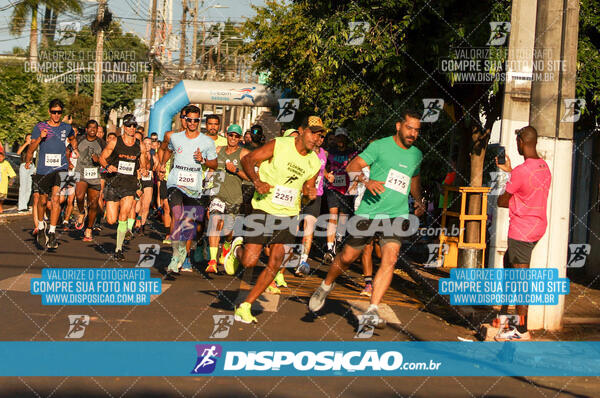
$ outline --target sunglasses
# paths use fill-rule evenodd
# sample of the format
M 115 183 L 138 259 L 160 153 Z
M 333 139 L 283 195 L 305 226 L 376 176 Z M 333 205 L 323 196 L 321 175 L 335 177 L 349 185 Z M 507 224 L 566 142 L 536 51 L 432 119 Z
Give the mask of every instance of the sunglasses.
M 238 139 L 242 137 L 236 133 L 230 132 L 229 134 L 228 132 L 228 137 L 234 138 L 238 138 Z
M 153 142 L 156 142 L 157 140 L 157 138 L 151 138 L 152 143 Z
M 123 124 L 126 127 L 137 127 L 137 123 L 135 122 L 131 123 L 133 122 L 127 122 Z
M 51 109 L 50 113 L 53 114 L 61 114 L 64 112 L 61 110 L 56 111 L 58 110 L 56 110 L 52 111 Z
M 191 118 L 185 117 L 185 119 L 187 122 L 198 123 L 199 123 L 201 119 L 199 118 Z

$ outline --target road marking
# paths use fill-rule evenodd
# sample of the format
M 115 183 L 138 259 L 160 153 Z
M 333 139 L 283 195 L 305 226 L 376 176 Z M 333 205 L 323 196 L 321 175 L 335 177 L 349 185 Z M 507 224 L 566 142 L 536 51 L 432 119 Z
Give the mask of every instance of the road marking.
M 392 309 L 389 305 L 385 304 L 379 304 L 378 309 L 379 316 L 383 319 L 388 323 L 399 324 L 401 323 Z M 350 305 L 352 311 L 355 316 L 362 315 L 368 308 L 370 303 L 365 301 L 357 300 L 346 300 Z
M 5 279 L 0 281 L 0 290 L 12 291 L 21 292 L 30 292 L 30 282 L 32 278 L 40 278 L 41 274 L 28 273 L 24 273 L 16 276 Z

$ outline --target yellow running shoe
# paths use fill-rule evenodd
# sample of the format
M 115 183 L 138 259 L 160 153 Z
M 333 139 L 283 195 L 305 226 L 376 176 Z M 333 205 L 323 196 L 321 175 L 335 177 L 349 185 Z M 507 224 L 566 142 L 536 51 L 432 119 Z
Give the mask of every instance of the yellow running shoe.
M 274 281 L 277 287 L 288 287 L 288 286 L 284 278 L 283 272 L 281 269 L 276 275 L 274 279 Z
M 281 291 L 277 286 L 274 280 L 271 284 L 267 287 L 266 292 L 273 294 L 281 294 Z
M 244 302 L 236 309 L 234 313 L 234 317 L 235 321 L 241 322 L 246 324 L 257 323 L 256 317 L 252 316 L 251 311 L 251 303 Z
M 225 258 L 225 270 L 228 275 L 234 275 L 239 267 L 239 261 L 235 254 L 236 250 L 243 242 L 243 237 L 237 237 L 232 243 L 230 251 L 227 254 Z

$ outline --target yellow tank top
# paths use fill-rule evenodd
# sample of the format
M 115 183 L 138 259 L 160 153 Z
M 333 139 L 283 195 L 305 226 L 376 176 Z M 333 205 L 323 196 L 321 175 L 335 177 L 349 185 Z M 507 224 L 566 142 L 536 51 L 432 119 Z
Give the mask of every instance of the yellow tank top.
M 312 151 L 303 157 L 297 150 L 295 144 L 295 137 L 277 137 L 275 141 L 274 156 L 268 161 L 262 162 L 259 168 L 260 179 L 273 187 L 269 193 L 262 195 L 255 192 L 252 202 L 253 208 L 261 210 L 273 215 L 282 216 L 295 216 L 299 214 L 303 184 L 318 173 L 321 163 L 316 153 Z

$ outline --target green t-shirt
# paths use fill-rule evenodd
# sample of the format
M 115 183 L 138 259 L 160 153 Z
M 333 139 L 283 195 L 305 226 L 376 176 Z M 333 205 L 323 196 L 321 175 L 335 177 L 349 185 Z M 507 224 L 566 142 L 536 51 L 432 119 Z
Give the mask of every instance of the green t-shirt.
M 421 162 L 423 157 L 422 152 L 413 145 L 408 149 L 401 148 L 394 140 L 393 135 L 373 142 L 359 155 L 370 167 L 370 180 L 383 181 L 385 185 L 385 190 L 382 194 L 373 196 L 367 189 L 355 214 L 371 219 L 379 219 L 401 217 L 407 217 L 409 213 L 408 198 L 410 191 L 410 183 L 413 176 L 419 175 Z

